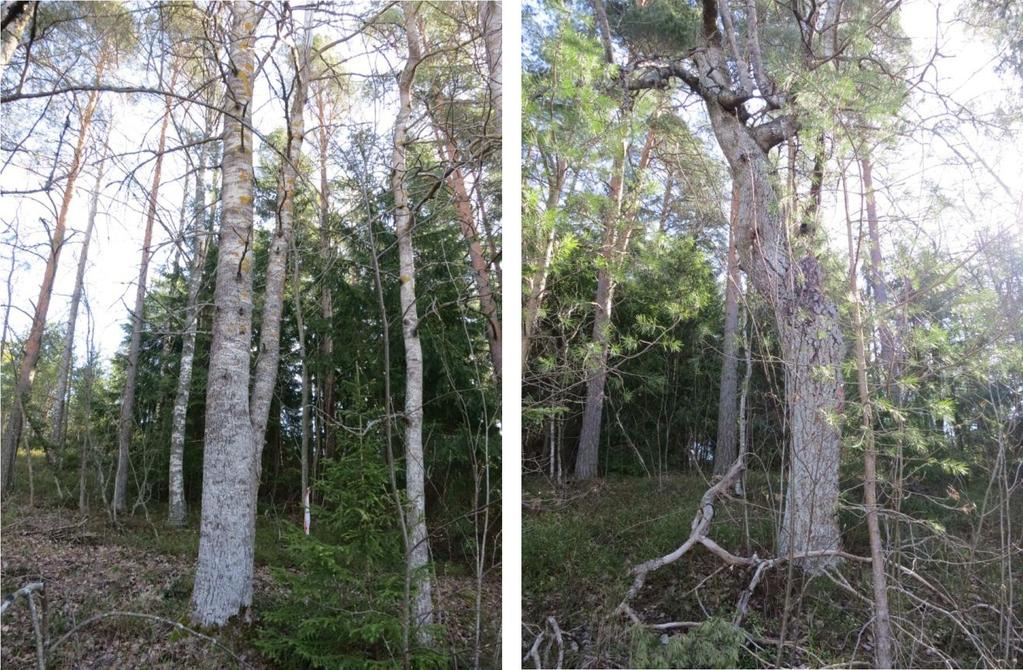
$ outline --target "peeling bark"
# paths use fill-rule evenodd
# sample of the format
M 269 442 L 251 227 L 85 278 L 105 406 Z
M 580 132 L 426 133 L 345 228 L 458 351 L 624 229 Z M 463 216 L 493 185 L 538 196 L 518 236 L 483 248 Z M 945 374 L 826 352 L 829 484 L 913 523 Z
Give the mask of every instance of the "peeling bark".
M 5 70 L 20 42 L 22 34 L 32 19 L 37 3 L 26 1 L 17 1 L 4 4 L 2 38 L 0 38 L 0 75 Z

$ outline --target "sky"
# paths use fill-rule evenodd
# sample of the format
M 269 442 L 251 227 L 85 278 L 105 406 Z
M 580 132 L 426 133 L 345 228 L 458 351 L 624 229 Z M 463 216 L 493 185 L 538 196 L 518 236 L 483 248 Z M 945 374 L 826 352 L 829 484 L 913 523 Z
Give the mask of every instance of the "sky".
M 157 144 L 163 100 L 157 96 L 104 94 L 103 101 L 113 118 L 110 142 L 113 154 L 127 154 L 106 174 L 95 229 L 88 253 L 85 290 L 94 318 L 94 340 L 101 359 L 108 361 L 123 343 L 130 308 L 134 305 L 145 223 L 145 197 L 152 182 L 153 150 Z M 148 285 L 175 261 L 174 231 L 178 228 L 186 166 L 182 152 L 170 152 L 164 158 Z M 91 168 L 78 179 L 69 215 L 67 240 L 61 255 L 47 322 L 66 322 L 88 215 L 90 196 L 95 179 Z M 22 221 L 19 233 L 23 246 L 37 245 L 40 251 L 47 239 L 45 231 L 36 222 L 40 217 L 53 218 L 52 210 L 29 198 L 0 194 L 0 271 L 5 279 L 10 268 L 14 220 Z M 17 254 L 9 328 L 22 337 L 28 332 L 44 268 L 44 261 L 23 251 Z M 388 72 L 401 65 L 364 35 L 332 49 L 346 71 L 355 75 Z M 254 91 L 253 126 L 265 135 L 284 126 L 284 108 L 279 98 L 271 93 L 267 76 L 260 76 Z M 363 98 L 347 113 L 346 124 L 370 124 L 379 133 L 389 133 L 394 97 L 386 95 Z M 26 188 L 26 184 L 40 184 L 39 178 L 13 165 L 0 174 L 0 191 Z M 88 326 L 84 303 L 78 315 L 75 356 L 82 363 Z M 144 160 L 148 162 L 135 175 L 145 187 L 121 188 L 126 171 L 135 168 Z M 172 125 L 168 131 L 167 148 L 178 145 Z M 307 108 L 305 119 L 307 133 L 313 128 L 314 118 Z M 303 145 L 307 154 L 313 151 L 311 134 Z M 257 42 L 257 53 L 265 53 L 266 40 Z M 0 288 L 0 302 L 7 303 L 6 288 Z M 261 142 L 256 138 L 256 161 L 258 165 Z M 276 69 L 266 70 L 276 83 Z M 143 147 L 150 153 L 136 154 Z M 202 114 L 197 106 L 192 114 Z
M 903 142 L 897 151 L 876 157 L 879 209 L 888 240 L 923 234 L 940 240 L 946 248 L 967 249 L 982 226 L 1020 231 L 1023 226 L 1016 226 L 1023 186 L 1023 161 L 1018 143 L 986 137 L 974 128 L 962 128 L 963 140 L 955 149 L 962 153 L 975 149 L 991 169 L 969 169 L 948 146 L 929 135 Z M 136 186 L 127 191 L 110 182 L 122 179 L 124 167 L 136 167 L 138 155 L 123 158 L 121 167 L 107 177 L 86 275 L 86 290 L 95 320 L 95 342 L 103 359 L 109 359 L 121 344 L 129 307 L 134 300 L 144 223 L 144 192 Z M 919 59 L 927 58 L 937 43 L 943 56 L 928 73 L 928 81 L 958 102 L 988 114 L 1020 87 L 994 72 L 995 48 L 960 25 L 948 24 L 962 3 L 937 0 L 908 0 L 902 4 L 902 24 Z M 115 152 L 122 153 L 155 146 L 162 101 L 151 95 L 130 99 L 125 96 L 104 95 L 115 119 L 111 142 Z M 94 178 L 88 173 L 80 179 L 69 217 L 70 236 L 63 252 L 48 317 L 50 324 L 66 320 Z M 23 242 L 39 244 L 46 239 L 36 220 L 47 213 L 30 198 L 0 195 L 0 271 L 5 277 L 11 263 L 11 225 L 19 219 Z M 23 252 L 18 254 L 11 303 L 11 328 L 22 337 L 27 331 L 43 271 L 42 260 Z M 179 152 L 165 158 L 159 201 L 160 219 L 170 228 L 176 227 L 181 204 L 184 163 Z M 357 39 L 338 47 L 348 72 L 389 72 L 399 64 L 388 62 L 386 52 L 376 52 L 364 39 Z M 284 124 L 281 103 L 270 95 L 265 77 L 260 79 L 255 92 L 254 125 L 265 133 Z M 388 134 L 393 99 L 375 99 L 371 105 L 366 99 L 350 111 L 349 122 L 371 123 L 380 133 Z M 148 274 L 151 282 L 173 259 L 173 249 L 168 232 L 158 224 L 154 233 L 155 254 Z M 836 250 L 845 248 L 844 212 L 833 197 L 824 213 Z M 0 173 L 0 190 L 24 188 L 38 179 L 15 167 Z M 932 200 L 925 195 L 935 189 L 957 205 L 926 217 L 919 215 Z M 517 228 L 519 207 L 516 202 L 506 202 L 504 230 Z M 915 102 L 923 117 L 939 113 L 937 99 L 933 98 Z M 80 357 L 88 323 L 83 309 L 79 316 L 76 354 Z M 147 188 L 151 181 L 152 160 L 136 174 Z M 5 289 L 0 288 L 0 301 L 8 303 Z M 515 96 L 504 96 L 508 104 L 518 104 Z M 935 15 L 942 19 L 942 30 L 936 30 Z M 312 125 L 311 115 L 306 113 L 307 130 Z M 509 309 L 509 322 L 518 317 Z

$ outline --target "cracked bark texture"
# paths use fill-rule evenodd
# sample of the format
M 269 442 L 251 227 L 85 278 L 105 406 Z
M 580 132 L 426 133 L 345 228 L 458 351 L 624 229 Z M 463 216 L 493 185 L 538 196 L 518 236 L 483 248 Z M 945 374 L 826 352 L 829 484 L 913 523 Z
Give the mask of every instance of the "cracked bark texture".
M 252 159 L 251 105 L 254 70 L 253 38 L 260 15 L 254 3 L 244 0 L 231 5 L 232 19 L 229 34 L 229 59 L 235 68 L 226 68 L 226 106 L 229 113 L 224 115 L 222 177 L 222 213 L 214 296 L 214 316 L 206 404 L 206 422 L 199 549 L 192 600 L 192 621 L 203 626 L 221 626 L 251 604 L 254 542 L 250 500 L 251 478 L 255 468 L 253 431 L 249 410 L 249 393 L 252 302 L 253 164 Z
M 739 196 L 737 185 L 733 184 L 732 192 L 726 270 L 725 305 L 725 320 L 722 344 L 723 350 L 719 397 L 717 433 L 713 467 L 713 474 L 722 476 L 727 473 L 738 453 L 737 440 L 738 416 L 737 412 L 738 362 L 737 354 L 738 298 L 740 277 L 736 245 Z
M 778 215 L 779 203 L 772 181 L 767 153 L 750 130 L 713 100 L 705 101 L 716 138 L 730 166 L 733 181 L 739 188 L 738 247 L 740 261 L 753 285 L 771 307 L 779 334 L 785 371 L 785 397 L 790 429 L 789 470 L 783 524 L 779 530 L 778 549 L 781 554 L 801 554 L 838 549 L 840 541 L 836 518 L 838 497 L 838 471 L 840 435 L 834 418 L 839 409 L 843 346 L 834 303 L 824 292 L 823 268 L 812 254 L 793 260 L 786 232 Z M 801 568 L 817 571 L 838 559 L 831 555 L 799 560 Z
M 428 569 L 429 547 L 425 505 L 425 467 L 422 435 L 423 413 L 423 355 L 418 331 L 419 325 L 415 284 L 416 275 L 414 246 L 412 236 L 414 223 L 406 185 L 408 128 L 412 110 L 411 91 L 416 69 L 423 57 L 418 24 L 418 13 L 414 2 L 403 3 L 404 21 L 408 52 L 407 59 L 398 81 L 399 103 L 394 126 L 391 181 L 394 198 L 394 212 L 399 260 L 400 304 L 402 312 L 402 336 L 405 353 L 406 386 L 404 411 L 408 542 L 406 549 L 407 571 L 414 581 L 411 606 L 412 626 L 419 644 L 429 646 L 433 642 L 429 627 L 433 624 L 432 585 Z
M 0 475 L 0 495 L 6 494 L 13 480 L 13 467 L 24 424 L 24 401 L 30 396 L 35 370 L 40 354 L 50 300 L 63 243 L 69 209 L 73 198 L 76 181 L 80 174 L 85 147 L 99 95 L 97 90 L 89 94 L 82 116 L 78 139 L 69 168 L 60 208 L 51 238 L 51 242 L 30 331 L 16 378 L 13 401 L 8 403 L 7 419 L 2 438 L 2 471 Z

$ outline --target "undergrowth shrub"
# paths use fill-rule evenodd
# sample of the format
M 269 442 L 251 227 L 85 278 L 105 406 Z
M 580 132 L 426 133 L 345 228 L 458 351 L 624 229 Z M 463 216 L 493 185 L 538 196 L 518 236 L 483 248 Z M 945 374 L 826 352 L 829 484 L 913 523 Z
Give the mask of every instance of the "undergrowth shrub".
M 724 619 L 710 618 L 684 635 L 670 637 L 666 644 L 661 644 L 659 636 L 642 627 L 634 627 L 632 633 L 630 666 L 644 668 L 738 668 L 740 654 L 743 648 L 744 635 L 740 629 Z
M 401 664 L 403 642 L 402 615 L 404 592 L 404 549 L 394 499 L 389 489 L 387 469 L 377 445 L 363 445 L 354 452 L 328 462 L 316 487 L 319 503 L 313 510 L 313 534 L 306 537 L 298 527 L 286 533 L 285 550 L 293 569 L 274 568 L 274 576 L 288 593 L 267 606 L 255 645 L 269 658 L 284 668 L 316 668 L 321 669 L 394 667 Z M 418 668 L 447 667 L 447 659 L 436 650 L 412 648 L 410 664 Z

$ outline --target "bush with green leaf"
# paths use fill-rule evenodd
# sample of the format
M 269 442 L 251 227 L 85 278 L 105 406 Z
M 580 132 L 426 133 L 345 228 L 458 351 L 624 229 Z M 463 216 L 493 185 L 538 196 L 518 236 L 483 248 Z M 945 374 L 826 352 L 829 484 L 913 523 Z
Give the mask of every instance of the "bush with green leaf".
M 294 567 L 274 569 L 274 575 L 287 593 L 265 608 L 256 646 L 269 658 L 284 668 L 358 668 L 391 667 L 401 663 L 403 652 L 403 600 L 405 596 L 404 550 L 394 497 L 389 488 L 388 472 L 378 444 L 364 443 L 354 451 L 327 462 L 315 489 L 320 502 L 313 510 L 314 533 L 306 537 L 298 527 L 286 538 L 286 551 Z M 447 667 L 447 659 L 436 650 L 415 648 L 410 651 L 410 664 L 416 668 Z

